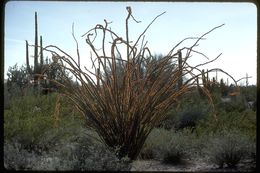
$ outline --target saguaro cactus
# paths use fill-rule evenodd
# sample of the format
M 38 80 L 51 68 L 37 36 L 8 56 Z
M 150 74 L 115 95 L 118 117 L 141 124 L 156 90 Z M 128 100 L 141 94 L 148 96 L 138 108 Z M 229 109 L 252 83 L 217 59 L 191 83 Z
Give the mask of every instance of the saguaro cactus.
M 26 61 L 27 71 L 30 75 L 32 73 L 29 62 L 29 50 L 28 46 L 29 48 L 28 42 L 26 39 Z
M 40 36 L 40 62 L 41 72 L 43 69 L 44 62 L 43 53 L 43 47 L 42 40 L 42 36 Z
M 35 74 L 40 74 L 43 72 L 45 64 L 44 65 L 43 50 L 42 36 L 40 36 L 40 60 L 38 60 L 39 55 L 38 48 L 39 48 L 38 43 L 38 25 L 37 16 L 37 12 L 35 12 L 35 32 L 34 49 L 34 54 L 33 56 L 34 60 L 34 64 L 33 68 L 31 68 L 29 60 L 29 45 L 27 39 L 26 42 L 26 61 L 27 71 L 30 76 L 33 80 L 35 85 L 34 84 L 35 88 L 38 84 L 39 78 L 39 76 Z
M 37 73 L 38 69 L 38 29 L 37 16 L 37 12 L 35 12 L 35 41 L 34 46 L 35 44 L 34 55 L 34 73 Z

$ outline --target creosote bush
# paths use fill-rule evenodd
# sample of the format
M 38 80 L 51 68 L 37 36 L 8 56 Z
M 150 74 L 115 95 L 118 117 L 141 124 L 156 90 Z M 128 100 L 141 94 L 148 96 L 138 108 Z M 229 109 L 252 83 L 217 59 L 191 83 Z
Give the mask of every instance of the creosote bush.
M 130 18 L 139 23 L 133 16 L 131 7 L 126 7 L 127 11 L 127 16 L 125 22 L 125 37 L 117 35 L 112 29 L 108 27 L 110 23 L 104 20 L 104 25 L 98 24 L 81 37 L 85 37 L 87 45 L 91 48 L 91 54 L 90 58 L 93 64 L 94 72 L 86 68 L 82 68 L 80 61 L 80 56 L 78 47 L 78 43 L 74 35 L 74 29 L 72 26 L 72 34 L 77 46 L 77 58 L 74 58 L 56 46 L 50 45 L 43 49 L 52 53 L 60 66 L 64 70 L 63 74 L 70 73 L 78 81 L 78 85 L 73 85 L 70 79 L 66 75 L 60 76 L 64 82 L 60 83 L 56 81 L 63 88 L 63 92 L 73 103 L 84 116 L 88 122 L 89 127 L 95 130 L 109 149 L 116 150 L 117 157 L 120 158 L 127 156 L 132 160 L 137 157 L 147 137 L 153 128 L 166 118 L 167 113 L 176 103 L 182 95 L 194 89 L 194 86 L 200 85 L 201 79 L 201 72 L 200 67 L 210 63 L 217 59 L 221 54 L 212 60 L 208 60 L 201 64 L 191 66 L 188 62 L 192 54 L 196 54 L 205 58 L 209 59 L 207 56 L 200 52 L 194 50 L 200 41 L 204 39 L 206 35 L 223 25 L 217 26 L 199 37 L 189 37 L 184 39 L 171 49 L 167 55 L 157 61 L 152 61 L 152 56 L 146 42 L 144 42 L 145 33 L 152 23 L 165 12 L 155 17 L 154 19 L 139 36 L 135 42 L 128 37 L 130 32 L 129 25 Z M 194 44 L 189 47 L 178 48 L 185 40 L 194 40 Z M 210 102 L 212 102 L 209 92 L 205 87 L 201 89 L 208 97 Z M 220 69 L 212 69 L 207 72 L 220 71 L 229 74 Z M 118 69 L 117 62 L 123 65 L 123 69 Z M 101 40 L 100 45 L 97 45 L 97 40 Z M 189 78 L 185 81 L 183 81 L 184 76 Z M 185 52 L 185 56 L 182 56 L 182 52 Z M 100 34 L 102 39 L 96 39 L 96 37 L 100 38 Z M 118 75 L 119 70 L 122 75 Z M 110 46 L 108 51 L 108 44 Z

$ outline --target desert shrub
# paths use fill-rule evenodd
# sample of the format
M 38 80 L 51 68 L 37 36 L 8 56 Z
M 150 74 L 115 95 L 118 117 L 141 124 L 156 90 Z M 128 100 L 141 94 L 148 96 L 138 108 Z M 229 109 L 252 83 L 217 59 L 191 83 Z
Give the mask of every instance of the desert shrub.
M 116 157 L 115 153 L 112 152 L 106 148 L 103 144 L 99 143 L 92 143 L 92 145 L 87 143 L 85 138 L 81 141 L 80 141 L 74 153 L 75 158 L 73 161 L 73 170 L 92 170 L 90 171 L 97 170 L 97 171 L 104 170 L 109 171 L 130 170 L 131 166 L 128 158 L 124 158 L 120 160 Z
M 207 102 L 206 98 L 205 97 L 201 97 L 197 91 L 193 91 L 184 95 L 179 101 L 179 106 L 176 106 L 167 113 L 167 118 L 157 127 L 162 127 L 168 130 L 173 129 L 180 130 L 184 128 L 195 128 L 198 122 L 203 119 L 207 117 L 210 113 L 210 106 Z M 213 120 L 213 116 L 209 116 L 212 118 Z
M 7 85 L 8 84 L 4 83 L 4 109 L 10 109 L 10 106 L 11 96 L 7 89 Z
M 48 98 L 46 97 L 41 97 L 27 96 L 25 97 L 13 98 L 10 104 L 10 109 L 4 111 L 4 136 L 5 140 L 11 140 L 15 139 L 16 140 L 27 148 L 33 147 L 37 140 L 41 138 L 44 132 L 52 127 L 52 122 L 51 113 L 54 111 L 50 108 L 53 107 L 53 100 L 55 97 Z
M 246 86 L 248 87 L 241 86 L 240 88 L 241 94 L 245 96 L 246 101 L 252 101 L 256 100 L 257 94 L 257 87 L 254 85 L 250 85 L 252 86 Z
M 9 110 L 4 110 L 4 139 L 7 141 L 16 141 L 22 145 L 26 149 L 30 151 L 33 150 L 39 153 L 43 150 L 46 151 L 50 148 L 56 143 L 61 142 L 74 135 L 81 130 L 81 125 L 82 127 L 84 122 L 81 121 L 80 116 L 75 110 L 73 112 L 73 107 L 69 105 L 64 101 L 64 106 L 60 110 L 60 114 L 57 121 L 53 117 L 57 95 L 56 93 L 51 95 L 41 96 L 26 96 L 12 99 Z M 58 122 L 58 127 L 54 127 L 54 120 Z
M 34 168 L 40 170 L 61 170 L 66 171 L 70 170 L 77 171 L 113 171 L 126 170 L 130 170 L 131 166 L 130 162 L 126 159 L 119 160 L 115 155 L 115 154 L 110 151 L 103 145 L 94 138 L 98 139 L 97 134 L 90 131 L 86 135 L 86 129 L 76 136 L 78 137 L 74 137 L 74 140 L 69 140 L 62 144 L 62 143 L 55 147 L 48 157 L 43 158 L 41 163 L 40 163 Z M 89 133 L 96 137 L 95 138 L 89 137 Z M 53 162 L 50 164 L 48 163 Z
M 25 146 L 28 149 L 35 149 L 37 142 L 38 139 L 42 138 L 42 134 L 48 129 L 51 128 L 52 120 L 51 118 L 37 115 L 28 119 L 29 118 L 23 118 L 23 119 L 16 116 L 9 111 L 5 113 L 5 117 L 4 130 L 5 140 L 10 140 L 14 139 L 18 140 L 18 142 Z
M 189 107 L 181 112 L 179 114 L 177 129 L 180 130 L 178 129 L 188 128 L 192 128 L 192 130 L 196 126 L 198 121 L 204 118 L 206 115 L 205 110 L 204 112 L 202 111 L 204 110 L 197 106 L 191 106 L 193 107 Z
M 249 153 L 252 153 L 253 147 L 252 143 L 254 143 L 247 135 L 236 129 L 232 130 L 224 130 L 219 133 L 214 135 L 210 139 L 207 143 L 207 147 L 205 148 L 205 152 L 209 158 L 209 161 L 213 163 L 218 165 L 221 169 L 224 165 L 227 165 L 227 167 L 232 167 L 232 168 L 237 166 L 237 164 L 241 162 L 241 160 L 247 157 Z
M 139 158 L 142 159 L 153 159 L 160 160 L 164 163 L 176 164 L 180 164 L 184 159 L 192 157 L 196 157 L 198 153 L 195 153 L 198 151 L 196 151 L 198 147 L 199 141 L 195 134 L 191 134 L 191 130 L 187 129 L 183 130 L 184 131 L 175 132 L 172 130 L 166 130 L 162 128 L 155 128 L 148 137 L 140 153 Z
M 22 145 L 16 142 L 12 142 L 14 143 L 4 143 L 4 165 L 5 169 L 10 170 L 31 170 L 34 165 L 36 160 L 38 159 L 37 154 L 30 152 L 29 152 L 22 147 Z
M 4 160 L 5 168 L 9 170 L 27 170 L 50 171 L 60 170 L 64 171 L 73 170 L 90 171 L 109 171 L 130 170 L 131 164 L 127 158 L 119 160 L 116 156 L 103 145 L 94 138 L 89 136 L 91 134 L 94 136 L 99 137 L 94 133 L 89 131 L 86 135 L 86 129 L 77 133 L 79 134 L 71 137 L 71 138 L 61 142 L 56 143 L 50 151 L 41 153 L 40 155 L 34 152 L 30 152 L 17 142 L 13 143 L 6 143 L 4 150 Z
M 97 134 L 85 128 L 81 116 L 70 104 L 64 97 L 60 99 L 61 104 L 60 113 L 58 121 L 58 126 L 54 126 L 53 115 L 57 97 L 57 93 L 45 96 L 28 96 L 13 98 L 11 101 L 9 110 L 5 110 L 4 115 L 4 135 L 5 139 L 4 156 L 4 161 L 6 169 L 25 170 L 126 170 L 130 169 L 130 164 L 122 160 L 120 161 L 116 158 L 115 154 L 107 150 L 106 147 L 93 141 L 100 140 Z
M 193 157 L 195 154 L 193 148 L 195 146 L 196 140 L 192 134 L 191 135 L 191 131 L 186 129 L 184 131 L 173 134 L 170 141 L 166 144 L 164 145 L 160 145 L 156 147 L 156 154 L 157 158 L 162 158 L 162 162 L 164 163 L 171 164 L 181 164 L 185 162 L 183 161 L 187 158 Z
M 205 134 L 216 133 L 225 129 L 231 129 L 235 128 L 244 132 L 251 138 L 254 139 L 256 138 L 256 114 L 254 111 L 250 110 L 246 110 L 242 112 L 235 111 L 231 112 L 226 112 L 222 110 L 217 113 L 218 121 L 215 121 L 209 116 L 206 118 L 199 121 L 195 131 L 197 135 L 201 135 Z
M 241 95 L 234 96 L 236 97 L 231 98 L 231 101 L 229 102 L 225 102 L 221 101 L 221 96 L 220 98 L 218 94 L 217 98 L 216 96 L 214 100 L 215 101 L 216 109 L 221 110 L 228 112 L 239 111 L 237 112 L 242 112 L 246 110 L 247 109 L 247 105 L 246 98 L 245 96 L 240 94 Z M 216 93 L 215 95 L 217 95 Z
M 8 78 L 6 85 L 7 83 L 7 89 L 11 96 L 15 96 L 19 95 L 19 96 L 23 95 L 23 89 L 28 85 L 29 81 L 27 76 L 28 76 L 25 66 L 18 67 L 18 65 L 17 64 L 13 65 L 15 66 L 9 67 L 7 74 Z

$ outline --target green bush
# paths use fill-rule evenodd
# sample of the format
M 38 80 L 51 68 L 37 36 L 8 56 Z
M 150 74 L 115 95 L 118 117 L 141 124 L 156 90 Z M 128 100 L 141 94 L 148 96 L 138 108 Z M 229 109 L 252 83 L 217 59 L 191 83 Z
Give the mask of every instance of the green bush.
M 18 96 L 16 95 L 22 96 L 23 94 L 23 90 L 28 84 L 29 83 L 27 71 L 25 66 L 18 67 L 18 65 L 16 64 L 13 66 L 8 68 L 8 72 L 7 73 L 8 79 L 6 84 L 7 88 L 8 91 L 11 96 Z
M 54 143 L 65 139 L 76 134 L 80 129 L 83 123 L 79 117 L 80 115 L 75 111 L 73 111 L 73 107 L 69 106 L 63 98 L 62 101 L 62 106 L 60 112 L 57 129 L 54 126 L 54 117 L 52 116 L 54 113 L 55 105 L 57 94 L 51 94 L 53 95 L 39 96 L 26 96 L 12 99 L 10 105 L 10 109 L 4 111 L 4 140 L 9 141 L 16 141 L 21 144 L 22 144 L 25 149 L 37 151 L 42 152 L 39 150 L 47 150 L 52 147 Z
M 42 95 L 35 96 L 31 95 L 22 97 L 15 97 L 10 100 L 10 108 L 4 111 L 4 138 L 5 142 L 4 151 L 4 161 L 6 169 L 25 170 L 130 170 L 130 163 L 118 160 L 113 152 L 107 150 L 106 147 L 94 141 L 99 138 L 97 134 L 85 128 L 84 125 L 85 121 L 77 111 L 69 103 L 66 98 L 60 98 L 61 105 L 58 123 L 57 127 L 54 126 L 54 122 L 53 115 L 58 94 L 50 94 L 52 95 L 40 96 Z
M 216 133 L 223 130 L 224 129 L 231 129 L 235 128 L 244 132 L 251 138 L 254 139 L 256 138 L 256 114 L 254 111 L 250 110 L 246 110 L 242 112 L 235 111 L 231 112 L 220 111 L 217 115 L 217 121 L 214 119 L 212 115 L 209 115 L 206 119 L 200 120 L 195 130 L 196 134 L 199 135 L 214 133 Z
M 52 111 L 51 106 L 53 107 L 51 103 L 53 103 L 52 98 L 37 97 L 29 96 L 24 97 L 12 98 L 10 105 L 10 109 L 4 111 L 4 140 L 12 140 L 14 139 L 28 148 L 28 149 L 34 146 L 38 139 L 42 138 L 42 135 L 44 132 L 52 127 L 52 121 L 51 115 Z
M 236 167 L 238 163 L 240 163 L 244 158 L 249 157 L 249 153 L 251 154 L 254 149 L 252 144 L 254 144 L 254 140 L 253 142 L 246 134 L 244 134 L 238 130 L 234 129 L 232 130 L 225 130 L 211 137 L 207 144 L 207 147 L 205 147 L 205 152 L 208 157 L 209 157 L 209 161 L 213 163 L 218 165 L 221 168 L 223 168 L 225 164 L 227 167 L 232 168 Z

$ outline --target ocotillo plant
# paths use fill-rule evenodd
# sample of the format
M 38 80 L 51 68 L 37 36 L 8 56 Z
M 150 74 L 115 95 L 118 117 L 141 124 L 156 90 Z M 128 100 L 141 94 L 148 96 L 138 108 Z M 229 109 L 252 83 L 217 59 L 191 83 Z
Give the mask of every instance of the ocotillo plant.
M 204 36 L 223 25 L 215 27 L 201 36 L 185 38 L 172 48 L 167 55 L 157 62 L 153 63 L 145 58 L 151 56 L 150 51 L 143 40 L 147 30 L 156 19 L 165 13 L 158 15 L 154 19 L 139 36 L 135 42 L 129 39 L 129 23 L 130 19 L 139 22 L 133 17 L 131 8 L 127 7 L 127 16 L 125 20 L 125 37 L 117 35 L 112 29 L 108 28 L 109 23 L 104 19 L 105 25 L 98 24 L 81 37 L 86 37 L 86 42 L 91 49 L 92 55 L 96 57 L 90 56 L 93 66 L 94 72 L 86 68 L 82 68 L 79 64 L 80 56 L 77 44 L 77 57 L 73 57 L 58 47 L 51 44 L 43 49 L 53 53 L 58 61 L 59 66 L 72 74 L 79 83 L 79 85 L 74 85 L 68 77 L 62 76 L 65 82 L 59 85 L 63 88 L 62 92 L 67 96 L 84 116 L 88 122 L 89 127 L 95 130 L 103 141 L 110 149 L 115 150 L 118 157 L 121 158 L 127 156 L 132 160 L 137 157 L 150 131 L 165 119 L 169 110 L 173 108 L 180 97 L 184 94 L 194 89 L 198 78 L 202 79 L 200 67 L 210 63 L 217 59 L 221 54 L 214 59 L 195 66 L 192 66 L 187 62 L 193 53 L 203 55 L 197 51 L 193 51 L 193 49 Z M 176 52 L 176 48 L 186 40 L 194 40 L 194 44 L 190 48 L 185 47 Z M 181 61 L 182 68 L 176 68 L 178 60 L 178 54 L 184 50 L 188 51 Z M 101 33 L 104 38 L 100 40 L 102 50 L 98 51 L 95 38 Z M 177 87 L 180 80 L 184 76 L 190 76 L 180 87 Z M 207 89 L 203 87 L 203 91 L 209 98 L 210 103 L 212 103 L 210 95 Z M 229 74 L 220 69 L 211 69 L 207 72 L 212 72 L 217 70 Z M 123 69 L 118 69 L 117 62 L 122 63 Z M 118 70 L 123 70 L 122 75 L 119 80 Z M 120 51 L 119 46 L 126 51 Z M 110 44 L 109 53 L 107 48 Z M 109 35 L 110 40 L 109 41 L 107 35 Z M 143 42 L 140 43 L 141 37 Z M 125 57 L 122 55 L 125 52 Z

